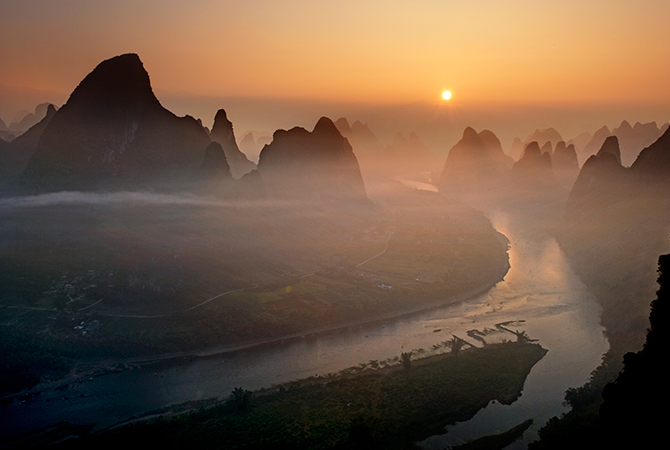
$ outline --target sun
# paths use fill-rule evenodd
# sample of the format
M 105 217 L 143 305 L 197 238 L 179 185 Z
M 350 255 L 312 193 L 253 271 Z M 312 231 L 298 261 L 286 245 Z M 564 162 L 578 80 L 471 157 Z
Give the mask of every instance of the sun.
M 449 100 L 450 99 L 452 95 L 450 91 L 444 91 L 442 94 L 442 98 L 445 100 Z

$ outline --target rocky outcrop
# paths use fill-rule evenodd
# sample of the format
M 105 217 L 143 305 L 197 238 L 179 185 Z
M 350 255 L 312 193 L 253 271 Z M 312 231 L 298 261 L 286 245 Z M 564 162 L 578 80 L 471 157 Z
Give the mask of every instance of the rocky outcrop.
M 75 89 L 66 103 L 53 117 L 41 137 L 36 150 L 23 173 L 22 182 L 28 188 L 41 191 L 72 189 L 82 190 L 151 187 L 171 189 L 191 181 L 204 159 L 205 149 L 210 141 L 204 128 L 191 116 L 179 117 L 162 107 L 152 91 L 149 76 L 136 54 L 126 54 L 101 62 Z
M 261 174 L 268 192 L 277 197 L 284 198 L 295 198 L 317 200 L 367 200 L 365 189 L 357 159 L 348 141 L 338 130 L 330 119 L 322 116 L 311 133 L 300 126 L 287 130 L 278 130 L 274 133 L 272 142 L 264 147 L 260 155 L 258 170 Z
M 221 109 L 216 114 L 214 122 L 210 135 L 211 140 L 220 144 L 225 154 L 232 176 L 238 179 L 256 168 L 256 165 L 247 158 L 245 154 L 240 151 L 235 138 L 232 124 L 228 119 L 225 110 Z

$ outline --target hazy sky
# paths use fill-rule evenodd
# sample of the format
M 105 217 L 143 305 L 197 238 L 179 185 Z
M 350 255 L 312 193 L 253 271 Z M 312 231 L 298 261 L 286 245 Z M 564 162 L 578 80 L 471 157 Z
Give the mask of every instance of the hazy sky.
M 8 123 L 20 108 L 33 109 L 37 100 L 63 103 L 82 78 L 104 59 L 123 53 L 138 53 L 151 77 L 154 89 L 164 105 L 179 115 L 191 113 L 210 125 L 217 107 L 225 107 L 234 123 L 238 113 L 241 131 L 251 127 L 288 126 L 290 120 L 309 122 L 294 125 L 313 126 L 321 104 L 325 113 L 367 114 L 373 123 L 383 104 L 404 112 L 423 104 L 424 115 L 445 117 L 460 128 L 466 117 L 491 120 L 480 125 L 500 134 L 529 133 L 535 128 L 564 123 L 565 134 L 591 130 L 599 124 L 613 126 L 623 119 L 664 122 L 670 120 L 670 60 L 668 56 L 670 0 L 591 0 L 587 1 L 497 0 L 378 0 L 371 1 L 267 0 L 221 1 L 205 0 L 0 0 L 0 116 Z M 526 128 L 499 130 L 511 117 L 528 118 Z M 252 103 L 213 104 L 231 97 L 256 97 Z M 442 101 L 440 95 L 446 88 L 454 94 L 449 102 Z M 259 122 L 252 123 L 254 104 Z M 379 127 L 391 125 L 379 119 Z

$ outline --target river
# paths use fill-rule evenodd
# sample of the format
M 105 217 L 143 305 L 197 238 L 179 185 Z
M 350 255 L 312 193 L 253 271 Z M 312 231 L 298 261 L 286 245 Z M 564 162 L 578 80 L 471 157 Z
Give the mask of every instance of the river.
M 527 228 L 501 213 L 489 214 L 493 225 L 510 239 L 510 270 L 503 280 L 488 292 L 460 304 L 444 307 L 373 325 L 352 327 L 316 337 L 310 337 L 238 353 L 165 363 L 159 366 L 134 366 L 127 370 L 84 379 L 56 389 L 46 390 L 33 398 L 3 406 L 0 415 L 4 438 L 60 421 L 75 423 L 95 423 L 95 430 L 111 426 L 132 416 L 173 404 L 215 397 L 226 398 L 236 386 L 252 390 L 291 380 L 329 373 L 370 361 L 391 358 L 409 349 L 430 348 L 436 343 L 447 340 L 454 334 L 480 345 L 465 334 L 469 330 L 495 329 L 495 324 L 511 321 L 509 328 L 526 332 L 549 352 L 531 371 L 519 400 L 509 406 L 492 403 L 470 420 L 450 427 L 445 435 L 431 437 L 421 444 L 427 449 L 442 448 L 485 435 L 504 431 L 529 418 L 535 418 L 534 425 L 511 448 L 525 448 L 528 442 L 536 438 L 539 427 L 549 418 L 564 412 L 563 395 L 567 388 L 579 386 L 586 382 L 609 347 L 599 320 L 600 309 L 595 299 L 572 270 L 554 238 Z M 499 332 L 488 335 L 487 340 L 515 339 L 513 335 Z

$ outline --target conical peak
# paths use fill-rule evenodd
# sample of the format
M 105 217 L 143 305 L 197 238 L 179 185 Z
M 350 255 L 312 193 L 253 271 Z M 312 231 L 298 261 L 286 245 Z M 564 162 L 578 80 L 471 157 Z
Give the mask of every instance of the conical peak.
M 491 130 L 485 129 L 480 132 L 479 136 L 482 141 L 489 150 L 489 151 L 494 150 L 504 154 L 501 143 L 497 136 Z
M 348 121 L 345 117 L 342 117 L 335 121 L 335 125 L 342 135 L 349 137 L 352 133 L 352 129 Z
M 219 109 L 215 116 L 214 122 L 211 133 L 216 136 L 220 135 L 223 136 L 225 135 L 227 137 L 232 134 L 232 123 L 227 117 L 226 111 L 223 109 Z
M 415 145 L 419 145 L 423 146 L 423 143 L 415 132 L 411 132 L 408 138 L 408 140 L 411 144 Z
M 341 134 L 335 125 L 332 120 L 326 117 L 321 117 L 318 121 L 313 131 L 314 134 L 323 135 L 341 135 Z
M 223 109 L 219 109 L 216 114 L 215 116 L 214 123 L 216 126 L 216 123 L 220 121 L 224 121 L 229 122 L 226 111 Z
M 602 126 L 601 128 L 597 130 L 594 134 L 594 136 L 599 135 L 609 135 L 611 134 L 610 131 L 607 126 Z
M 532 160 L 541 158 L 542 152 L 537 141 L 532 141 L 526 145 L 518 162 L 520 162 L 523 160 L 527 160 L 531 159 Z
M 539 145 L 537 141 L 532 141 L 525 147 L 524 151 L 524 155 L 527 154 L 540 154 L 540 149 Z
M 621 163 L 621 156 L 618 138 L 614 135 L 613 135 L 606 138 L 603 144 L 597 154 L 597 157 L 607 153 L 614 155 L 619 163 Z
M 476 140 L 479 136 L 477 132 L 471 127 L 467 126 L 464 131 L 462 139 L 467 141 Z
M 351 126 L 352 130 L 357 129 L 369 129 L 367 124 L 365 124 L 361 122 L 358 120 L 356 120 Z
M 56 113 L 57 111 L 56 107 L 52 104 L 48 104 L 46 112 L 46 117 L 52 116 L 52 115 Z
M 348 129 L 351 128 L 351 127 L 346 117 L 341 117 L 335 121 L 336 126 L 338 126 L 340 125 Z
M 116 97 L 130 97 L 153 96 L 149 76 L 137 54 L 124 54 L 101 62 L 80 84 L 72 94 L 71 99 L 81 96 L 90 97 L 98 96 L 102 93 Z

